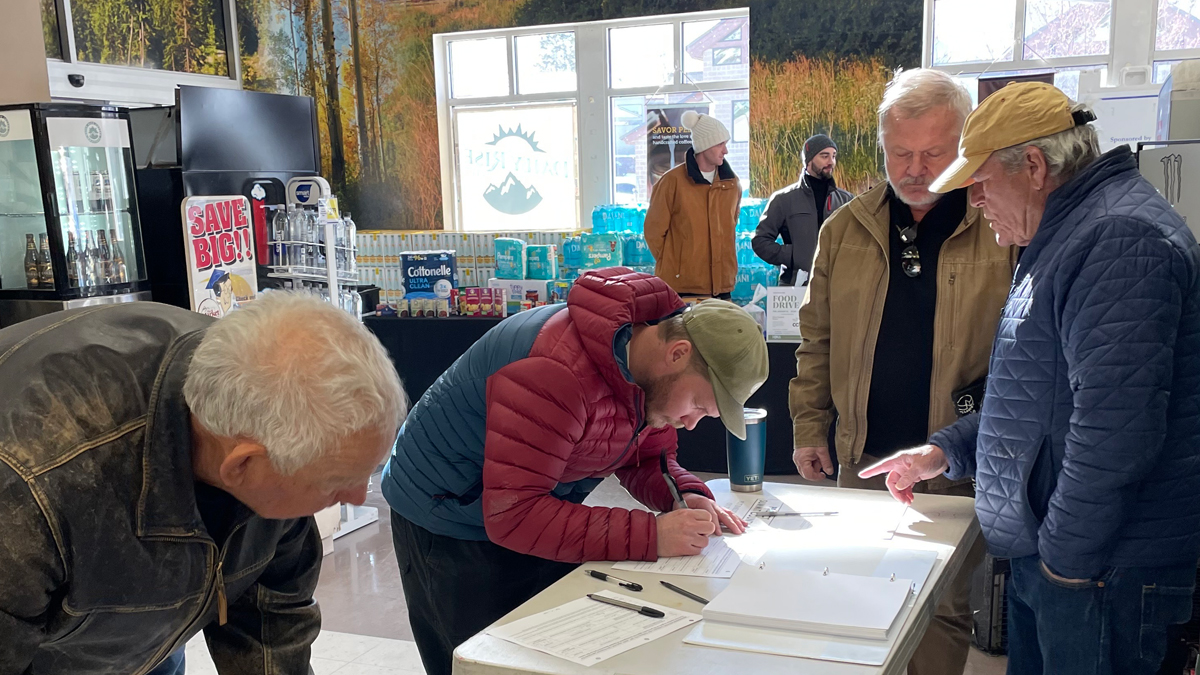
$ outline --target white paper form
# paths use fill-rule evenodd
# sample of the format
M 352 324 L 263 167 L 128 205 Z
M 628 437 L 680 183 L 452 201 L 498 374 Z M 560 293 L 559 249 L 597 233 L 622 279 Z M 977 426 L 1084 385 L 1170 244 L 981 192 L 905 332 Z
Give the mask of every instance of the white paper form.
M 613 569 L 628 571 L 647 572 L 659 574 L 702 577 L 731 578 L 741 562 L 741 556 L 726 544 L 723 537 L 711 537 L 708 544 L 700 554 L 692 556 L 661 558 L 655 562 L 644 562 L 626 561 L 615 564 Z
M 627 595 L 606 591 L 595 594 L 661 610 L 666 615 L 662 618 L 646 617 L 631 610 L 595 601 L 585 597 L 490 630 L 489 635 L 585 666 L 590 666 L 701 621 L 702 616 L 646 602 Z

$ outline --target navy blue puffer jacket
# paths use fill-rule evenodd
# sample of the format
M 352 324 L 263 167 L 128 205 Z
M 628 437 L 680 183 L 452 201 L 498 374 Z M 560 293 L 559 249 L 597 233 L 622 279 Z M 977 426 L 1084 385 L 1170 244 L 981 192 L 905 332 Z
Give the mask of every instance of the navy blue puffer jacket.
M 1038 555 L 1055 572 L 1071 578 L 1094 578 L 1112 566 L 1161 566 L 1194 562 L 1200 557 L 1200 247 L 1182 219 L 1138 172 L 1133 155 L 1125 145 L 1106 154 L 1051 194 L 1037 233 L 1021 257 L 993 347 L 983 410 L 932 436 L 931 442 L 947 451 L 950 478 L 977 475 L 976 509 L 991 552 L 1002 557 Z

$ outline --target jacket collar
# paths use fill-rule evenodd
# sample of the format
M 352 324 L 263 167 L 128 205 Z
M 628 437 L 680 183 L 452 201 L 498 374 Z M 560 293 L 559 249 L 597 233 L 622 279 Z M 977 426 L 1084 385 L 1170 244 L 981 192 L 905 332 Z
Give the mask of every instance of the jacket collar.
M 1137 173 L 1137 164 L 1132 152 L 1127 145 L 1121 145 L 1104 154 L 1050 194 L 1047 200 L 1040 224 L 1022 259 L 1031 261 L 1037 253 L 1052 237 L 1058 226 L 1086 199 L 1105 183 L 1130 172 Z
M 174 536 L 207 536 L 197 509 L 192 462 L 192 447 L 190 413 L 183 395 L 183 385 L 191 360 L 204 331 L 196 331 L 181 336 L 174 341 L 163 360 L 151 391 L 143 451 L 143 483 L 137 516 L 137 536 L 169 535 Z
M 889 185 L 885 180 L 851 201 L 847 207 L 855 217 L 873 236 L 885 252 L 889 250 L 890 242 L 888 229 L 890 225 L 890 200 L 895 198 Z M 949 237 L 952 238 L 973 227 L 982 227 L 984 219 L 981 210 L 968 204 L 967 210 L 962 222 Z
M 689 176 L 696 185 L 712 185 L 701 173 L 696 160 L 694 150 L 689 148 L 686 155 L 686 161 L 687 171 Z M 735 180 L 736 176 L 729 164 L 728 160 L 724 160 L 721 165 L 717 167 L 716 178 L 719 180 Z

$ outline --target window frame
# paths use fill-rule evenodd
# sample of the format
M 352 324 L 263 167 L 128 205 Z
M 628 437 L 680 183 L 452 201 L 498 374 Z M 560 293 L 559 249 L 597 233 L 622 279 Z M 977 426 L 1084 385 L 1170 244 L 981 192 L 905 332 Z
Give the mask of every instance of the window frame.
M 138 67 L 94 63 L 78 60 L 72 13 L 72 0 L 53 0 L 58 16 L 58 32 L 63 59 L 46 57 L 51 96 L 56 99 L 92 101 L 96 100 L 125 105 L 169 105 L 175 103 L 175 90 L 180 85 L 203 86 L 241 90 L 242 74 L 238 29 L 236 0 L 219 0 L 223 9 L 225 29 L 225 49 L 228 76 L 208 75 Z M 68 82 L 68 75 L 79 74 L 85 76 L 84 88 L 75 88 Z
M 1151 28 L 1149 37 L 1151 54 L 1151 71 L 1153 76 L 1154 62 L 1165 61 L 1175 61 L 1200 58 L 1200 48 L 1187 49 L 1157 50 L 1158 13 L 1162 0 L 1151 0 Z
M 723 10 L 636 17 L 632 18 L 438 34 L 433 35 L 434 66 L 442 188 L 443 225 L 447 231 L 463 231 L 456 163 L 458 152 L 455 135 L 454 107 L 474 108 L 574 101 L 576 110 L 577 150 L 576 163 L 578 216 L 577 227 L 586 227 L 593 207 L 613 203 L 615 190 L 611 101 L 616 97 L 715 91 L 733 89 L 749 89 L 749 78 L 696 83 L 684 82 L 682 31 L 685 22 L 751 17 L 747 7 Z M 610 76 L 611 53 L 609 29 L 673 24 L 673 84 L 641 87 L 612 87 Z M 575 34 L 576 91 L 520 95 L 515 54 L 515 37 L 571 31 Z M 455 40 L 506 37 L 509 53 L 510 96 L 458 99 L 451 97 L 449 43 Z

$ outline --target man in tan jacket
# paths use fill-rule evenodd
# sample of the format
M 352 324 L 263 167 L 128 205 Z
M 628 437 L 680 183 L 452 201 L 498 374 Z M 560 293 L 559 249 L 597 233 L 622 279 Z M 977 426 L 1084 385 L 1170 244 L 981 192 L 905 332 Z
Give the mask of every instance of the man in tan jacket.
M 857 470 L 898 450 L 926 443 L 929 435 L 956 420 L 956 394 L 983 381 L 993 340 L 1016 260 L 1016 247 L 1000 247 L 979 210 L 969 206 L 965 188 L 943 196 L 928 192 L 928 185 L 956 158 L 959 137 L 972 103 L 967 92 L 948 75 L 930 69 L 903 72 L 889 84 L 878 113 L 888 181 L 859 196 L 832 216 L 821 230 L 808 295 L 799 315 L 803 341 L 797 352 L 798 373 L 790 388 L 796 467 L 806 479 L 834 474 L 828 446 L 832 424 L 840 487 L 886 490 L 883 479 L 859 479 Z M 907 670 L 914 675 L 961 675 L 965 666 L 972 630 L 969 598 L 971 573 L 982 558 L 982 541 L 977 541 L 944 597 Z M 944 478 L 922 484 L 930 493 L 973 497 L 971 482 L 952 483 Z
M 644 227 L 647 244 L 656 261 L 655 273 L 680 295 L 729 298 L 736 282 L 737 264 L 735 235 L 742 192 L 737 177 L 725 159 L 730 133 L 720 121 L 708 115 L 687 111 L 682 115 L 682 124 L 692 131 L 692 147 L 687 153 L 686 162 L 668 171 L 653 188 Z

